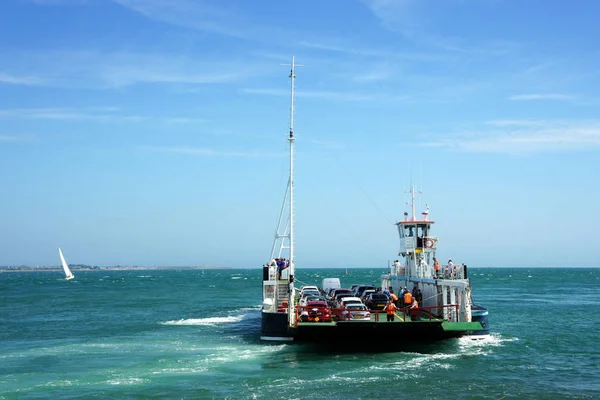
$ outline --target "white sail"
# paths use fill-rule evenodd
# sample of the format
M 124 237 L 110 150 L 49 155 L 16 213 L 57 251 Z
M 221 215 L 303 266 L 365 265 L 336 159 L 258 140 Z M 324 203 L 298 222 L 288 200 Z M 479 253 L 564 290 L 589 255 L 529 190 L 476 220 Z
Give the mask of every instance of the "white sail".
M 69 267 L 66 261 L 60 248 L 59 249 L 59 253 L 62 264 L 66 277 L 67 280 L 73 279 L 75 277 L 69 268 Z

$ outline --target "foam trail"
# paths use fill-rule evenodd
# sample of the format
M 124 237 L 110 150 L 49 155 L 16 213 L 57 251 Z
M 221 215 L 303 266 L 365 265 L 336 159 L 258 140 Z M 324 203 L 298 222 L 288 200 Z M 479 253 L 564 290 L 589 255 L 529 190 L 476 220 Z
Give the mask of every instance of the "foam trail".
M 229 316 L 227 317 L 214 317 L 194 319 L 189 319 L 173 320 L 160 323 L 163 325 L 191 325 L 210 326 L 214 326 L 218 324 L 227 323 L 232 323 L 239 322 L 244 316 Z

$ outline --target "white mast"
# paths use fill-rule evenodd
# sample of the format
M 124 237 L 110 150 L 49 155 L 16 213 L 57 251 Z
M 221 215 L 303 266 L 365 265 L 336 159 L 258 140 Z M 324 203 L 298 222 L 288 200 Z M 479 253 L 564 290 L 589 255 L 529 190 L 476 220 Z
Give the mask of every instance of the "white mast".
M 289 321 L 291 325 L 294 321 L 294 287 L 293 278 L 295 274 L 294 236 L 294 152 L 294 145 L 295 141 L 294 132 L 294 111 L 295 71 L 295 67 L 300 65 L 295 65 L 295 57 L 292 56 L 291 64 L 282 64 L 291 66 L 290 78 L 291 82 L 290 124 L 289 129 L 289 135 L 288 139 L 290 146 L 290 165 L 289 188 L 289 229 L 289 274 L 290 278 L 289 287 L 290 290 L 289 307 L 288 311 L 290 316 Z
M 294 276 L 295 269 L 294 246 L 294 171 L 294 144 L 295 140 L 294 133 L 294 100 L 295 78 L 295 61 L 294 56 L 292 56 L 290 77 L 291 79 L 290 127 L 289 135 L 290 151 L 290 201 L 289 210 L 290 230 L 289 237 L 290 275 Z
M 411 200 L 410 204 L 412 213 L 411 217 L 411 221 L 416 221 L 415 199 L 415 194 L 420 194 L 423 192 L 419 191 L 415 191 L 414 185 L 411 184 L 410 192 L 409 190 L 408 193 L 410 193 Z

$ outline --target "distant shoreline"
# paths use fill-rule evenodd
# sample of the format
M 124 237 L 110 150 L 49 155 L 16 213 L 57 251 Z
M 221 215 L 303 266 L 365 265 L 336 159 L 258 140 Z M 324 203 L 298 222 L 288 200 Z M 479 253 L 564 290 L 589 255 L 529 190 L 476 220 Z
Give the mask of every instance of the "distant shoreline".
M 235 268 L 229 267 L 205 266 L 121 266 L 99 267 L 87 267 L 69 266 L 73 272 L 78 271 L 102 271 L 141 270 L 216 270 L 229 270 Z M 0 267 L 0 273 L 7 272 L 52 272 L 63 271 L 62 267 Z

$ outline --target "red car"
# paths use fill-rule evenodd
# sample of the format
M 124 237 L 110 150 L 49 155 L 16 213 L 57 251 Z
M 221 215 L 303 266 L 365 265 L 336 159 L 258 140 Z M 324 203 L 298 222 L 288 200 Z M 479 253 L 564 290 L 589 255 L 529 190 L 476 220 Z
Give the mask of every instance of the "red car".
M 331 322 L 331 311 L 327 304 L 327 302 L 323 301 L 309 301 L 306 306 L 301 309 L 300 316 L 300 320 L 303 322 Z

